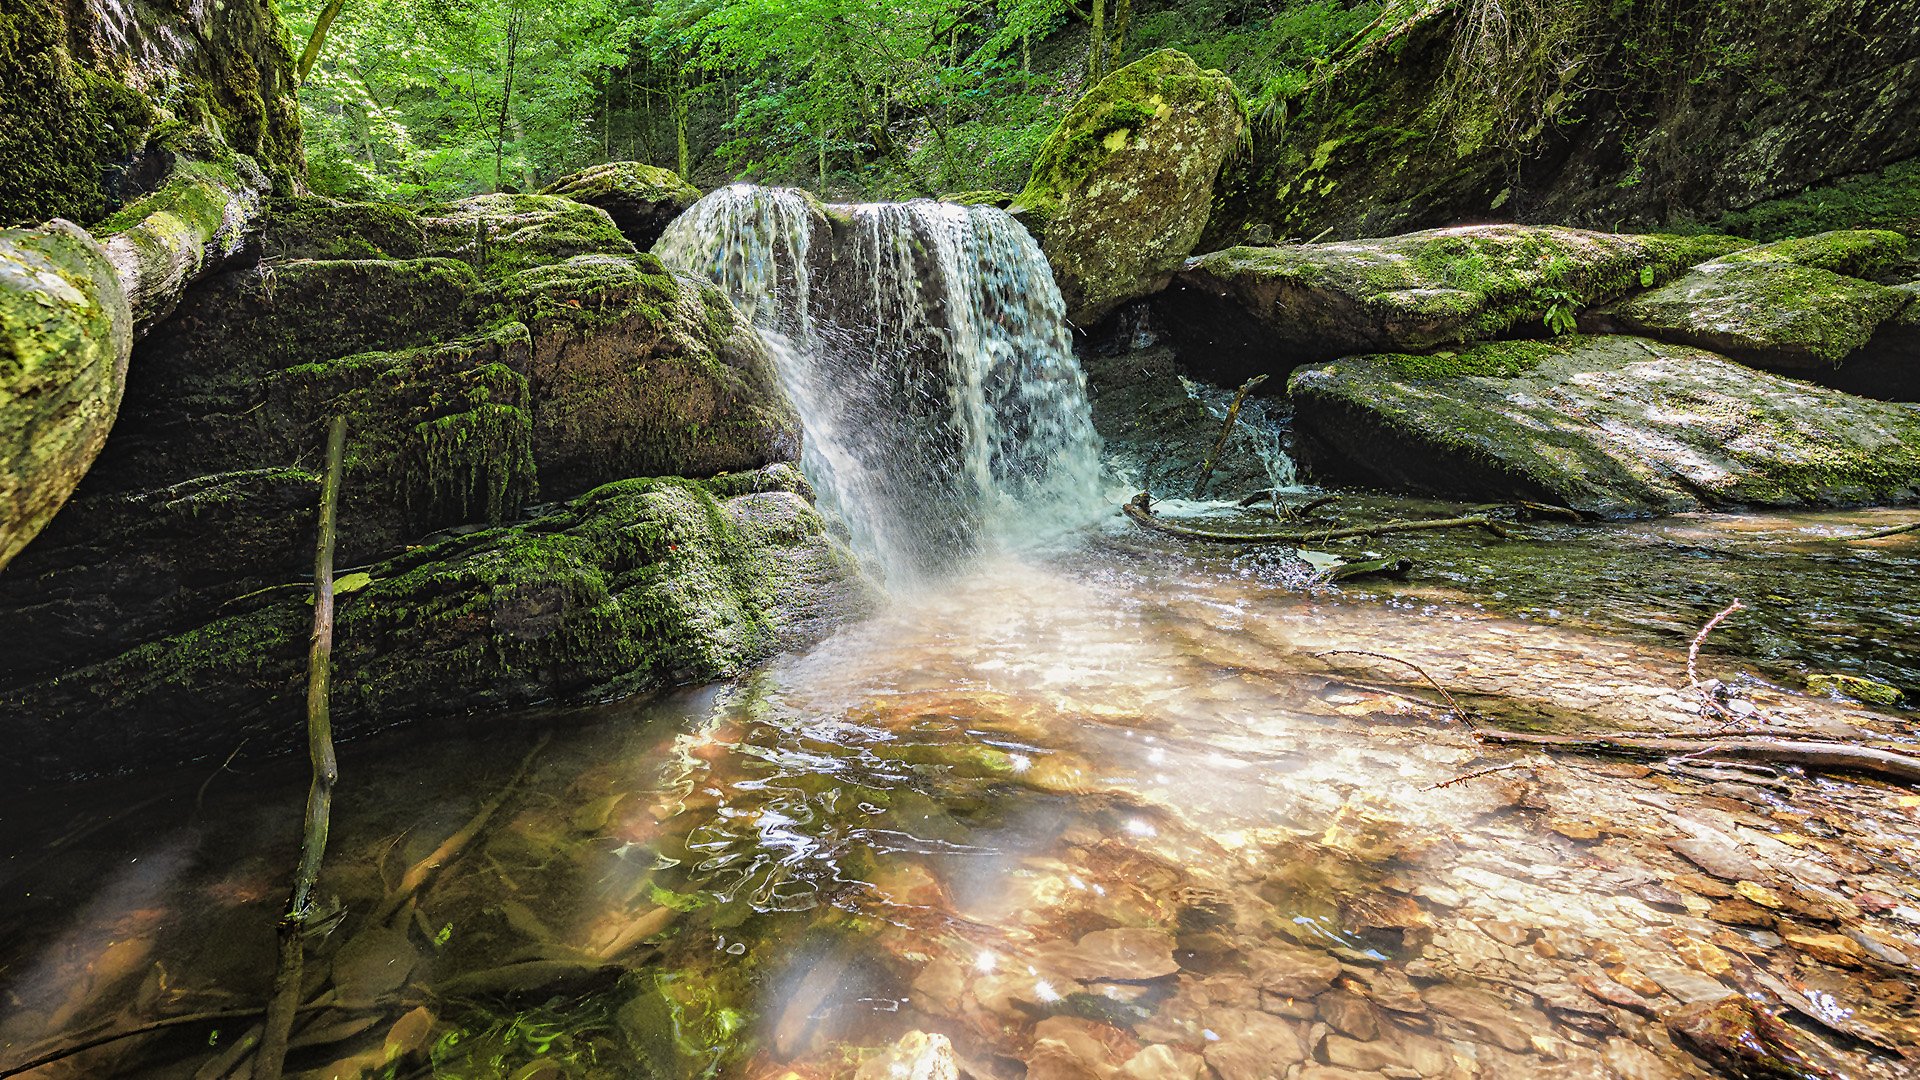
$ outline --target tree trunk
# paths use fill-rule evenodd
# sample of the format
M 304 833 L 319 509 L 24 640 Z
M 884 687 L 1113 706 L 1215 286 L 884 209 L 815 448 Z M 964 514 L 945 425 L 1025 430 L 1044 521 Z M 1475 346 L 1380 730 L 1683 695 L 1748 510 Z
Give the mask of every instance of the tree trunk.
M 307 80 L 310 70 L 317 59 L 331 25 L 344 5 L 344 0 L 328 0 L 318 17 L 313 31 L 297 63 L 295 79 L 296 85 L 304 85 Z
M 1090 41 L 1087 59 L 1088 87 L 1097 82 L 1104 76 L 1105 56 L 1105 0 L 1091 0 Z
M 498 192 L 502 188 L 503 174 L 504 144 L 507 136 L 509 111 L 517 63 L 517 50 L 522 14 L 516 7 L 508 12 L 504 73 L 504 86 L 495 125 L 495 150 L 494 191 Z

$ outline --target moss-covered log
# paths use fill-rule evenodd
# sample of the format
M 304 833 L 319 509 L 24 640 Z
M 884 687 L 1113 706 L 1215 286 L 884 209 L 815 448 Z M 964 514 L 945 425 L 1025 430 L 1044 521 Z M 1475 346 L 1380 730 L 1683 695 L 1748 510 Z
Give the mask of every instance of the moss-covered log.
M 82 230 L 64 221 L 43 228 L 0 231 L 0 567 L 4 567 L 47 524 L 68 498 L 104 444 L 123 393 L 132 338 L 132 313 L 105 250 Z

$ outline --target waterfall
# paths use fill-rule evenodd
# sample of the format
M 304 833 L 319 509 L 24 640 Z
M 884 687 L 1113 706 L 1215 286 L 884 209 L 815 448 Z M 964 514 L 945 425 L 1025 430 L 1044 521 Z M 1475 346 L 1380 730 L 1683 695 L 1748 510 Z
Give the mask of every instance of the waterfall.
M 1057 287 L 1045 258 L 1021 225 L 999 209 L 932 202 L 824 206 L 802 191 L 736 185 L 709 194 L 670 226 L 653 250 L 669 268 L 718 283 L 768 340 L 805 432 L 802 467 L 819 491 L 822 509 L 846 524 L 856 550 L 876 561 L 890 580 L 911 579 L 953 564 L 981 546 L 1024 543 L 1082 524 L 1101 511 L 1099 445 Z

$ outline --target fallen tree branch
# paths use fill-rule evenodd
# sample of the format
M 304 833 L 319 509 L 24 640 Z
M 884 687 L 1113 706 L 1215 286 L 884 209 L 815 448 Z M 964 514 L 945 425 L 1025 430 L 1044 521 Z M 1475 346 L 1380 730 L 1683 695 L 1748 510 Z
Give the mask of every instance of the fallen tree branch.
M 1148 529 L 1183 538 L 1221 543 L 1244 544 L 1284 543 L 1289 544 L 1322 543 L 1343 539 L 1384 535 L 1393 533 L 1458 528 L 1481 528 L 1505 539 L 1512 535 L 1490 518 L 1479 516 L 1413 521 L 1395 520 L 1371 525 L 1324 529 L 1247 532 L 1225 532 L 1172 524 L 1154 515 L 1136 499 L 1122 506 L 1125 514 L 1136 523 Z
M 1850 536 L 1826 538 L 1828 542 L 1851 542 L 1869 540 L 1916 532 L 1920 532 L 1920 521 L 1901 525 Z
M 1765 738 L 1744 738 L 1729 740 L 1698 740 L 1635 736 L 1553 735 L 1484 730 L 1477 734 L 1484 742 L 1555 747 L 1632 757 L 1685 756 L 1701 760 L 1724 759 L 1758 761 L 1797 765 L 1814 770 L 1864 773 L 1913 785 L 1920 784 L 1920 757 L 1874 747 L 1835 742 Z
M 1250 379 L 1239 388 L 1229 408 L 1216 443 L 1203 465 L 1192 492 L 1192 499 L 1200 499 L 1215 469 L 1217 460 L 1225 448 L 1247 396 L 1269 377 L 1265 374 L 1259 374 Z

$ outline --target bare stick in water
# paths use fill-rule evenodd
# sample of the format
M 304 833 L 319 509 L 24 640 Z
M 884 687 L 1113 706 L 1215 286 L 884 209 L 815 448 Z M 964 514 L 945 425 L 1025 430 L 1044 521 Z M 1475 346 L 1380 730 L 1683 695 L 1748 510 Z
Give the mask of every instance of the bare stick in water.
M 339 775 L 331 734 L 329 697 L 334 615 L 333 559 L 337 528 L 337 510 L 347 419 L 340 415 L 330 425 L 316 549 L 314 584 L 314 617 L 308 665 L 307 726 L 312 771 L 300 857 L 288 909 L 279 924 L 279 962 L 254 1071 L 254 1080 L 279 1080 L 301 991 L 305 931 L 313 913 L 313 894 L 329 833 L 331 793 Z
M 1321 543 L 1342 539 L 1377 536 L 1391 533 L 1459 528 L 1480 528 L 1505 539 L 1512 534 L 1490 518 L 1479 516 L 1413 521 L 1396 520 L 1369 525 L 1322 529 L 1245 532 L 1214 531 L 1174 524 L 1157 517 L 1137 499 L 1123 506 L 1123 510 L 1130 519 L 1146 528 L 1182 538 L 1232 544 L 1299 543 Z
M 1240 387 L 1229 409 L 1219 436 L 1203 466 L 1194 486 L 1192 498 L 1197 500 L 1201 498 L 1214 470 L 1218 459 L 1223 451 L 1247 396 L 1269 377 L 1265 374 L 1259 374 L 1250 379 Z

